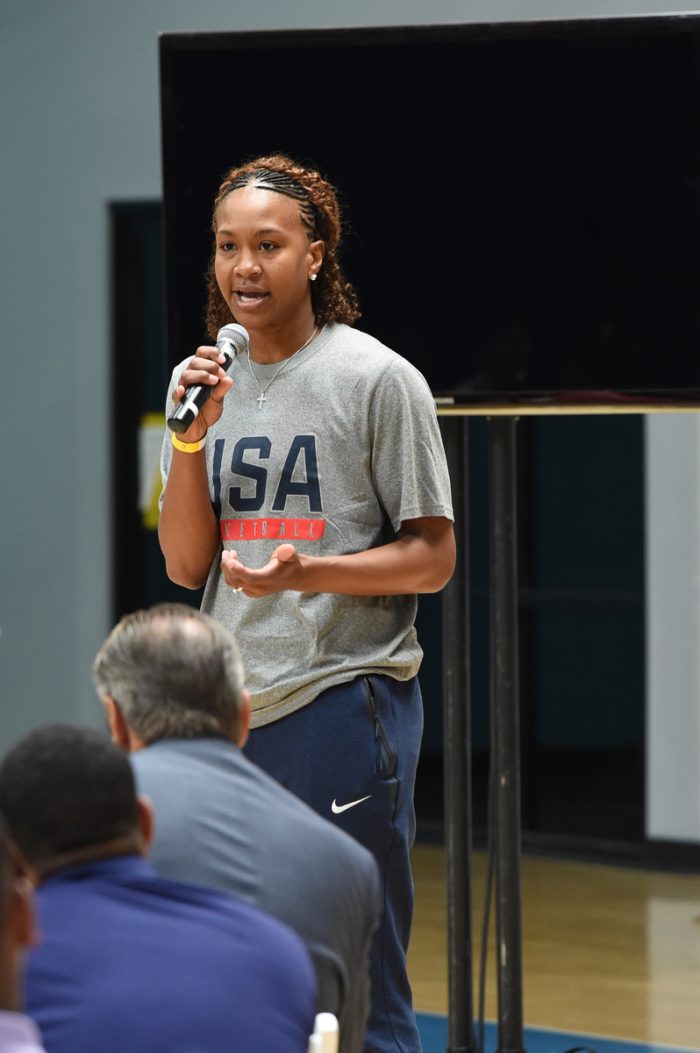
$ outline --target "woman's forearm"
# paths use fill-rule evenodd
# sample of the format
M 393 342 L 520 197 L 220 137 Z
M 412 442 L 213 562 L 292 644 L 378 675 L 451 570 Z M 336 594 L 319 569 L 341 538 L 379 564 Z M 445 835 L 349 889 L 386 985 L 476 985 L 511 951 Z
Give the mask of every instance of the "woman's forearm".
M 204 584 L 220 544 L 219 525 L 211 504 L 206 469 L 205 450 L 194 453 L 184 453 L 174 450 L 171 466 L 164 494 L 158 529 L 160 545 L 165 559 L 168 577 L 177 584 L 194 589 Z

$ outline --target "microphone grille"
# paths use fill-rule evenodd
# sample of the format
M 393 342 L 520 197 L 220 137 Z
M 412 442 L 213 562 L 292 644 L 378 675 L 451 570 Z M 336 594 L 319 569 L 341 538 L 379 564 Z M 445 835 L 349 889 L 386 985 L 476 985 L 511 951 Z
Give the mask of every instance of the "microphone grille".
M 216 346 L 220 346 L 223 342 L 229 342 L 233 344 L 236 354 L 247 351 L 249 343 L 249 335 L 245 328 L 235 323 L 231 323 L 223 327 L 219 330 L 217 335 Z

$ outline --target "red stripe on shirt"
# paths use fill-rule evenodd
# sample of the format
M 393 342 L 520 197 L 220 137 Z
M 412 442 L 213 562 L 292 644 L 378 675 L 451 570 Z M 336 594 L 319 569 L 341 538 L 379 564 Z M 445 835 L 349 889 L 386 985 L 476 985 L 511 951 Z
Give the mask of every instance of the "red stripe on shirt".
M 320 539 L 325 531 L 326 523 L 324 519 L 284 518 L 265 518 L 221 519 L 220 524 L 221 537 L 224 542 L 231 541 L 235 542 L 264 539 L 298 540 L 302 539 L 315 540 Z

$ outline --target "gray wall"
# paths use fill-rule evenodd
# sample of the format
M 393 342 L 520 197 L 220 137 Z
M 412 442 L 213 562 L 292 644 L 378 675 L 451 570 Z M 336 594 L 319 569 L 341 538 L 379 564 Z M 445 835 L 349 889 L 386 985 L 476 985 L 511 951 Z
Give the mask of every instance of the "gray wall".
M 654 838 L 700 841 L 700 417 L 697 413 L 677 416 L 657 415 L 646 419 L 646 516 L 647 754 L 646 761 L 647 835 Z
M 126 376 L 109 377 L 108 202 L 160 196 L 157 36 L 159 32 L 530 19 L 693 10 L 689 4 L 665 8 L 651 2 L 534 2 L 422 0 L 294 0 L 259 0 L 255 5 L 206 0 L 4 0 L 0 8 L 0 137 L 3 179 L 0 278 L 0 328 L 5 396 L 3 400 L 0 533 L 0 749 L 40 721 L 62 719 L 96 722 L 101 720 L 88 676 L 92 656 L 110 626 L 110 440 L 106 427 L 110 385 L 129 382 Z M 650 657 L 654 674 L 650 712 L 660 716 L 651 729 L 663 739 L 653 771 L 660 781 L 674 761 L 675 742 L 662 738 L 670 685 L 674 724 L 685 746 L 690 775 L 678 774 L 671 798 L 653 809 L 655 835 L 700 838 L 700 815 L 687 809 L 688 793 L 698 791 L 698 666 L 694 634 L 673 670 L 651 624 Z M 698 609 L 697 556 L 688 575 L 685 557 L 696 550 L 697 530 L 686 532 L 682 547 L 666 552 L 663 520 L 657 521 L 650 536 L 649 573 L 660 602 L 668 592 L 668 578 L 683 601 L 667 609 L 687 627 L 687 609 Z M 671 456 L 673 478 L 697 502 L 698 473 Z M 688 437 L 676 420 L 665 421 L 662 440 L 666 450 Z M 659 553 L 667 583 L 655 573 Z M 650 430 L 651 447 L 657 442 L 656 424 Z

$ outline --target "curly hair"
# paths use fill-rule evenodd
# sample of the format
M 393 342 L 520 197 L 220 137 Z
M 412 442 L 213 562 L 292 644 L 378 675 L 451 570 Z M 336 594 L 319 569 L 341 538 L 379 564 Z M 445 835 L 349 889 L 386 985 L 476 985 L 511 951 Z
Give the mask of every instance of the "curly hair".
M 213 225 L 218 207 L 227 194 L 238 188 L 251 185 L 283 194 L 299 202 L 302 221 L 307 228 L 309 240 L 322 239 L 325 244 L 325 253 L 317 281 L 311 284 L 312 305 L 317 326 L 332 322 L 353 323 L 360 315 L 357 296 L 353 287 L 344 277 L 337 257 L 342 229 L 340 208 L 336 191 L 317 171 L 304 167 L 285 155 L 276 154 L 254 159 L 229 171 L 220 185 L 214 204 Z M 206 325 L 210 337 L 215 340 L 219 329 L 231 322 L 233 316 L 218 287 L 214 271 L 215 249 L 207 273 L 207 292 Z

